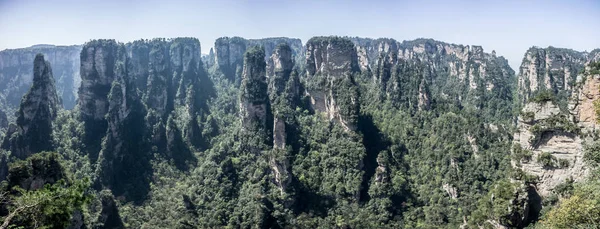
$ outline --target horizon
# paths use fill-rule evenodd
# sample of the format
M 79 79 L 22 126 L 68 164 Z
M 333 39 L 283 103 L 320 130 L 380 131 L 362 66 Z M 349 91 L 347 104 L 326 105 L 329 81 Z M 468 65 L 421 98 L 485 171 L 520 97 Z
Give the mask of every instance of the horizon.
M 519 67 L 526 51 L 533 46 L 544 48 L 549 47 L 572 49 L 581 52 L 589 52 L 600 47 L 600 33 L 591 22 L 600 20 L 600 1 L 586 0 L 570 1 L 534 1 L 522 2 L 514 0 L 497 3 L 483 3 L 472 1 L 424 1 L 417 3 L 408 2 L 374 1 L 368 3 L 335 1 L 321 2 L 317 1 L 301 2 L 285 1 L 281 2 L 268 0 L 240 2 L 230 1 L 204 1 L 200 3 L 184 0 L 179 0 L 166 3 L 155 1 L 133 1 L 124 3 L 114 0 L 101 2 L 62 0 L 50 2 L 31 0 L 0 0 L 0 34 L 10 34 L 0 37 L 0 50 L 25 48 L 37 45 L 81 45 L 93 39 L 112 39 L 125 43 L 141 39 L 187 37 L 194 37 L 200 41 L 202 54 L 207 54 L 217 38 L 238 36 L 248 39 L 257 39 L 271 37 L 287 37 L 300 39 L 304 45 L 311 37 L 320 36 L 362 37 L 367 38 L 391 38 L 400 42 L 422 38 L 431 39 L 452 44 L 481 46 L 487 54 L 493 51 L 507 59 L 512 69 L 518 74 Z

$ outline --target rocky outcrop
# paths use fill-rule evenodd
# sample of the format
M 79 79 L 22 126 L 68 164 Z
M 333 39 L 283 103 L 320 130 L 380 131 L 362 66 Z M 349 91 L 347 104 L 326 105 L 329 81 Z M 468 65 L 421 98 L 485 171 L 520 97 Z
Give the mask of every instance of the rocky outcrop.
M 268 88 L 270 101 L 274 118 L 273 131 L 273 144 L 275 148 L 285 149 L 286 141 L 286 126 L 284 118 L 284 109 L 292 105 L 289 97 L 294 95 L 289 95 L 286 92 L 286 88 L 290 79 L 294 65 L 292 58 L 292 51 L 289 45 L 282 43 L 273 51 L 273 53 L 267 61 L 266 70 L 267 77 L 269 81 Z M 291 94 L 296 93 L 295 91 L 287 91 Z
M 355 48 L 353 44 L 350 40 L 338 37 L 313 37 L 306 43 L 306 68 L 308 77 L 319 75 L 328 77 L 331 80 L 341 78 L 346 74 L 351 73 L 358 70 L 357 56 Z
M 566 102 L 572 92 L 574 83 L 576 82 L 577 74 L 583 69 L 584 65 L 589 59 L 590 55 L 584 52 L 578 52 L 573 50 L 551 47 L 546 48 L 532 47 L 525 54 L 521 65 L 519 69 L 518 82 L 518 87 L 519 101 L 522 105 L 537 93 L 535 92 L 547 90 L 552 92 L 558 96 L 559 102 Z
M 257 47 L 253 47 L 244 54 L 244 66 L 242 76 L 240 102 L 240 113 L 242 121 L 242 129 L 252 132 L 260 131 L 265 133 L 267 129 L 267 118 L 269 103 L 267 91 L 266 72 L 266 64 L 264 60 L 264 49 Z
M 147 149 L 143 138 L 145 136 L 144 123 L 144 112 L 131 81 L 128 81 L 124 74 L 125 64 L 118 64 L 116 73 L 117 79 L 112 85 L 111 91 L 108 96 L 109 106 L 107 117 L 108 128 L 102 144 L 102 149 L 99 154 L 97 163 L 96 176 L 96 181 L 100 188 L 108 188 L 112 190 L 115 195 L 124 195 L 130 199 L 136 199 L 141 197 L 128 193 L 127 187 L 141 188 L 146 185 L 144 175 L 146 171 L 132 171 L 132 165 L 136 165 L 136 170 L 146 168 L 149 156 L 145 150 Z
M 293 56 L 291 47 L 285 43 L 281 43 L 275 49 L 272 55 L 267 59 L 266 72 L 269 82 L 268 86 L 269 98 L 273 115 L 273 148 L 279 153 L 284 155 L 280 157 L 271 156 L 269 160 L 269 164 L 274 177 L 274 182 L 280 191 L 283 197 L 288 191 L 292 180 L 289 171 L 290 167 L 286 149 L 288 137 L 288 129 L 292 127 L 286 121 L 288 116 L 287 112 L 295 107 L 295 103 L 294 98 L 298 96 L 298 90 L 297 74 L 292 75 L 294 64 Z
M 573 88 L 571 96 L 569 99 L 569 104 L 568 109 L 574 120 L 585 132 L 590 132 L 599 128 L 597 122 L 598 118 L 595 107 L 595 103 L 600 97 L 600 74 L 589 74 L 592 70 L 589 65 L 585 67 L 585 76 L 581 74 L 577 76 L 575 87 Z M 589 54 L 591 61 L 596 61 L 600 60 L 600 50 L 595 50 Z
M 296 38 L 278 37 L 270 37 L 272 38 L 252 39 L 247 40 L 248 44 L 247 48 L 248 47 L 255 46 L 262 46 L 265 51 L 265 61 L 267 61 L 270 57 L 278 48 L 279 44 L 287 44 L 290 48 L 292 59 L 296 60 L 296 64 L 301 64 L 303 59 L 304 51 L 303 46 L 301 40 Z
M 117 66 L 123 65 L 126 61 L 127 57 L 123 51 L 119 56 L 119 49 L 124 50 L 124 46 L 118 43 L 114 40 L 94 40 L 85 44 L 81 53 L 81 67 L 80 72 L 82 81 L 79 89 L 78 96 L 79 117 L 83 121 L 85 129 L 84 137 L 83 141 L 86 147 L 85 151 L 89 152 L 91 161 L 95 161 L 101 148 L 101 141 L 108 127 L 106 117 L 109 107 L 108 95 L 116 76 Z M 119 70 L 124 71 L 125 69 Z
M 435 100 L 457 103 L 463 106 L 469 105 L 478 108 L 484 108 L 490 100 L 497 100 L 507 106 L 512 99 L 512 80 L 514 80 L 514 71 L 510 68 L 506 59 L 496 56 L 495 52 L 485 53 L 481 46 L 469 46 L 450 44 L 429 39 L 419 39 L 411 41 L 398 42 L 392 39 L 383 38 L 379 39 L 351 38 L 357 48 L 359 67 L 362 72 L 370 74 L 383 93 L 382 97 L 389 100 L 397 106 L 415 109 L 429 109 Z
M 31 47 L 19 49 L 9 49 L 0 51 L 0 94 L 5 96 L 7 105 L 14 108 L 18 107 L 22 97 L 32 85 L 31 64 L 38 53 L 44 54 L 45 58 L 52 66 L 56 84 L 57 93 L 63 102 L 65 109 L 71 109 L 75 107 L 77 96 L 76 91 L 80 83 L 79 70 L 80 62 L 79 55 L 82 47 L 78 45 L 69 46 L 37 45 Z
M 96 40 L 86 44 L 82 53 L 82 75 L 83 81 L 80 93 L 80 117 L 84 124 L 86 145 L 93 145 L 87 149 L 91 160 L 97 164 L 94 179 L 94 187 L 100 190 L 107 188 L 111 189 L 113 193 L 126 199 L 136 201 L 143 198 L 148 187 L 149 155 L 148 145 L 145 139 L 146 133 L 144 117 L 146 113 L 136 86 L 135 72 L 129 72 L 131 68 L 126 46 L 113 40 Z
M 95 180 L 95 189 L 109 189 L 116 195 L 127 200 L 138 201 L 144 198 L 149 189 L 149 177 L 151 152 L 163 154 L 166 158 L 173 159 L 179 169 L 187 169 L 188 159 L 193 159 L 192 151 L 203 148 L 204 140 L 201 125 L 207 115 L 207 100 L 214 92 L 206 71 L 203 66 L 199 41 L 194 38 L 183 38 L 165 39 L 160 38 L 151 40 L 141 40 L 126 44 L 118 43 L 113 40 L 96 40 L 89 42 L 84 46 L 81 56 L 81 64 L 82 86 L 80 90 L 79 115 L 85 126 L 84 142 L 91 161 L 96 163 Z
M 311 105 L 313 110 L 325 113 L 330 120 L 334 120 L 340 123 L 346 130 L 351 131 L 356 129 L 358 114 L 358 88 L 354 80 L 354 74 L 359 70 L 356 51 L 354 45 L 350 40 L 338 37 L 314 37 L 309 40 L 306 45 L 306 50 L 307 94 L 311 99 Z
M 56 91 L 52 69 L 42 54 L 37 54 L 33 64 L 33 82 L 31 88 L 23 98 L 18 111 L 16 125 L 9 129 L 2 144 L 2 148 L 9 150 L 18 158 L 23 159 L 32 154 L 53 149 L 52 126 L 52 121 L 56 118 L 58 110 L 62 107 L 61 103 Z
M 537 192 L 542 196 L 548 196 L 553 188 L 569 179 L 579 180 L 585 178 L 588 172 L 588 168 L 583 160 L 583 139 L 578 135 L 581 131 L 572 120 L 570 116 L 563 113 L 552 101 L 540 103 L 528 103 L 523 109 L 517 125 L 518 131 L 514 136 L 515 146 L 519 150 L 513 150 L 516 158 L 513 162 L 514 166 L 521 169 L 527 174 L 533 175 L 538 177 L 538 181 L 536 187 Z
M 223 74 L 228 80 L 232 81 L 236 81 L 241 80 L 241 75 L 243 67 L 243 56 L 246 50 L 246 40 L 242 38 L 238 37 L 223 37 L 215 40 L 215 60 L 216 66 Z
M 148 63 L 141 62 L 140 69 L 148 69 L 148 75 L 145 80 L 144 87 L 139 89 L 145 92 L 143 99 L 148 109 L 157 113 L 158 117 L 164 119 L 174 108 L 173 99 L 174 101 L 174 90 L 171 86 L 173 76 L 171 67 L 169 43 L 162 39 L 156 39 L 147 44 L 139 44 L 143 47 L 150 46 L 148 51 L 140 54 L 143 56 L 148 55 L 149 59 Z M 137 57 L 133 56 L 131 57 L 135 59 Z M 131 65 L 135 65 L 134 61 Z
M 297 59 L 303 56 L 302 42 L 298 39 L 286 38 L 275 38 L 253 39 L 248 40 L 240 37 L 223 37 L 216 40 L 214 49 L 215 55 L 215 67 L 228 79 L 234 82 L 241 82 L 242 76 L 243 62 L 244 54 L 248 48 L 256 46 L 262 46 L 265 51 L 265 61 L 268 61 L 273 52 L 279 44 L 284 43 L 289 45 L 291 49 L 293 58 Z
M 149 111 L 149 125 L 155 127 L 163 126 L 163 131 L 155 132 L 152 138 L 164 139 L 164 127 L 170 114 L 178 109 L 176 117 L 179 129 L 185 130 L 182 135 L 196 147 L 201 147 L 201 132 L 197 123 L 202 119 L 206 112 L 206 100 L 213 95 L 213 88 L 202 62 L 200 42 L 194 38 L 180 38 L 170 39 L 156 38 L 158 39 L 136 41 L 127 45 L 129 50 L 137 50 L 137 52 L 129 51 L 128 58 L 131 60 L 128 67 L 130 76 L 136 83 L 136 87 L 142 92 L 141 97 Z
M 204 55 L 202 55 L 202 61 L 204 65 L 207 69 L 210 69 L 213 65 L 214 67 L 215 61 L 215 55 L 214 50 L 215 49 L 211 48 L 208 54 Z
M 555 102 L 567 102 L 561 97 L 551 100 L 527 103 L 522 110 L 518 120 L 518 131 L 513 137 L 518 150 L 513 149 L 513 154 L 517 153 L 517 158 L 513 160 L 513 166 L 520 168 L 526 173 L 537 176 L 539 180 L 536 188 L 538 193 L 543 196 L 549 195 L 554 187 L 569 180 L 578 181 L 586 178 L 589 171 L 588 165 L 583 159 L 585 145 L 590 143 L 598 129 L 597 116 L 595 105 L 600 97 L 600 75 L 589 74 L 590 67 L 586 67 L 585 74 L 580 74 L 576 76 L 564 73 L 567 81 L 575 80 L 570 88 L 553 85 L 542 85 L 536 90 L 559 90 L 557 94 L 571 93 L 568 98 L 568 109 L 560 109 Z M 526 79 L 541 79 L 553 81 L 549 77 L 556 76 L 556 70 L 566 70 L 576 68 L 582 58 L 596 58 L 596 52 L 580 54 L 579 59 L 574 59 L 573 55 L 578 54 L 571 50 L 548 48 L 547 50 L 529 49 L 536 50 L 538 55 L 544 54 L 546 57 L 540 69 L 545 69 L 544 75 L 535 75 L 541 73 L 535 69 L 522 69 L 526 76 L 540 76 Z M 527 63 L 532 55 L 529 51 L 525 59 Z M 532 61 L 541 61 L 539 58 Z M 522 155 L 528 155 L 524 159 Z M 574 77 L 574 80 L 567 77 Z
M 139 40 L 126 44 L 127 51 L 127 55 L 129 59 L 128 69 L 128 73 L 131 77 L 137 88 L 141 91 L 146 91 L 147 89 L 148 78 L 151 71 L 149 65 L 150 65 L 151 51 L 154 53 L 158 51 L 154 47 L 153 43 L 148 40 Z M 154 39 L 160 41 L 165 39 Z

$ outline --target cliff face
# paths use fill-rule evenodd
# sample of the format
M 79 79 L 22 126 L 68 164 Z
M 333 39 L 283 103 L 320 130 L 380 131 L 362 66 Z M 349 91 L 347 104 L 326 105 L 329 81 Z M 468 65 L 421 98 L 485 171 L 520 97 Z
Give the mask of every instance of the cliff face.
M 518 85 L 519 102 L 522 104 L 532 97 L 539 91 L 547 90 L 556 94 L 561 103 L 566 102 L 572 92 L 577 76 L 584 67 L 585 63 L 594 57 L 588 53 L 565 49 L 551 47 L 545 48 L 532 47 L 526 52 L 519 70 Z
M 450 44 L 429 39 L 419 39 L 411 41 L 398 42 L 392 39 L 382 39 L 350 38 L 355 43 L 358 56 L 359 66 L 362 72 L 370 72 L 376 82 L 384 93 L 384 98 L 390 99 L 398 105 L 421 109 L 428 109 L 430 104 L 436 100 L 441 101 L 455 101 L 462 105 L 469 105 L 479 108 L 483 108 L 489 100 L 499 100 L 498 103 L 504 103 L 512 100 L 512 82 L 514 78 L 514 71 L 510 68 L 506 59 L 496 56 L 494 52 L 485 54 L 481 46 L 469 46 Z
M 358 87 L 354 80 L 354 74 L 358 71 L 358 67 L 356 51 L 353 44 L 350 40 L 338 37 L 314 37 L 309 40 L 306 45 L 306 61 L 307 93 L 311 100 L 311 105 L 313 110 L 325 113 L 330 120 L 334 120 L 338 122 L 347 130 L 355 130 L 357 122 L 359 110 L 358 101 Z
M 77 97 L 76 91 L 80 83 L 79 71 L 80 63 L 79 55 L 82 47 L 78 45 L 70 46 L 39 45 L 27 48 L 19 49 L 11 49 L 0 51 L 0 93 L 5 96 L 7 105 L 11 107 L 18 107 L 22 97 L 32 85 L 31 64 L 38 53 L 44 54 L 45 58 L 53 67 L 54 76 L 56 80 L 56 85 L 57 91 L 64 104 L 65 109 L 70 109 L 74 108 Z
M 284 108 L 294 101 L 289 101 L 290 96 L 292 97 L 299 92 L 293 89 L 294 85 L 290 85 L 291 88 L 287 91 L 286 90 L 294 65 L 292 58 L 292 51 L 289 45 L 285 44 L 279 44 L 273 52 L 273 53 L 269 58 L 267 63 L 266 70 L 269 83 L 268 88 L 270 102 L 272 105 L 274 119 L 273 132 L 274 147 L 284 149 L 286 142 L 286 126 L 284 118 Z
M 195 147 L 201 147 L 203 137 L 198 122 L 206 117 L 206 100 L 213 95 L 212 83 L 208 78 L 207 73 L 203 65 L 200 53 L 201 48 L 198 40 L 193 38 L 177 38 L 173 39 L 155 39 L 138 45 L 150 47 L 147 53 L 140 54 L 149 56 L 149 62 L 135 68 L 147 69 L 148 75 L 143 92 L 143 100 L 149 110 L 149 125 L 156 129 L 152 139 L 164 139 L 165 134 L 163 130 L 169 116 L 173 115 L 177 122 L 176 128 L 182 130 L 183 137 Z M 135 59 L 137 55 L 131 55 L 130 59 Z M 163 144 L 155 141 L 159 145 Z M 135 61 L 132 65 L 136 65 Z
M 588 73 L 575 75 L 566 74 L 580 63 L 581 59 L 573 60 L 573 53 L 564 53 L 558 54 L 554 52 L 552 57 L 547 55 L 543 65 L 539 69 L 548 69 L 543 76 L 528 79 L 537 79 L 552 80 L 553 73 L 565 71 L 565 80 L 574 82 L 569 83 L 570 87 L 553 84 L 543 84 L 536 90 L 554 90 L 558 96 L 553 101 L 529 102 L 523 108 L 519 117 L 517 127 L 519 131 L 514 136 L 515 144 L 525 150 L 520 152 L 528 152 L 529 156 L 523 159 L 519 156 L 517 160 L 513 160 L 513 165 L 521 169 L 528 174 L 534 175 L 540 178 L 535 188 L 540 195 L 547 196 L 551 194 L 554 187 L 569 180 L 578 181 L 585 179 L 590 170 L 588 165 L 584 160 L 584 145 L 592 143 L 594 134 L 598 129 L 596 108 L 595 103 L 600 97 L 600 75 L 594 74 L 589 74 L 591 68 L 585 67 Z M 524 69 L 523 66 L 527 66 L 532 49 L 530 49 L 526 55 L 522 69 L 524 77 L 533 76 L 540 73 L 534 69 Z M 592 60 L 598 57 L 595 51 L 590 55 L 586 54 L 581 58 L 588 58 Z M 556 102 L 568 103 L 568 109 L 560 109 Z M 561 49 L 549 48 L 551 51 L 566 51 Z M 559 95 L 570 93 L 567 99 Z M 544 55 L 545 50 L 536 50 Z M 519 79 L 519 82 L 527 82 L 528 78 L 524 80 Z M 580 68 L 577 72 L 582 72 Z
M 269 105 L 267 90 L 266 73 L 265 69 L 267 64 L 264 61 L 264 50 L 258 47 L 254 47 L 244 54 L 244 66 L 242 75 L 242 79 L 240 101 L 240 114 L 242 118 L 242 129 L 253 131 L 267 131 L 267 116 Z
M 125 55 L 118 55 L 118 50 L 122 46 L 113 40 L 94 40 L 85 44 L 81 53 L 81 68 L 80 70 L 82 82 L 78 94 L 79 99 L 78 102 L 80 119 L 84 122 L 85 130 L 84 140 L 89 154 L 92 161 L 96 160 L 99 151 L 102 138 L 108 127 L 108 124 L 105 117 L 109 108 L 108 94 L 115 79 L 117 63 L 125 63 Z
M 33 83 L 30 89 L 22 99 L 17 115 L 16 125 L 9 129 L 2 144 L 2 148 L 9 150 L 21 160 L 34 153 L 51 150 L 53 149 L 52 130 L 52 121 L 56 118 L 58 110 L 62 108 L 61 103 L 56 91 L 52 70 L 49 62 L 45 60 L 44 55 L 38 53 L 33 63 Z
M 301 58 L 303 54 L 302 44 L 299 39 L 287 38 L 275 38 L 253 39 L 248 40 L 240 37 L 223 37 L 216 40 L 214 49 L 215 67 L 228 79 L 235 82 L 241 82 L 243 63 L 243 56 L 247 49 L 248 48 L 256 46 L 262 46 L 265 51 L 265 62 L 272 54 L 278 44 L 285 43 L 291 47 L 293 58 Z
M 81 56 L 81 72 L 83 81 L 80 91 L 80 117 L 85 127 L 85 141 L 90 158 L 97 163 L 96 176 L 96 188 L 110 188 L 116 196 L 124 195 L 128 199 L 139 200 L 149 188 L 148 175 L 151 148 L 174 160 L 180 169 L 185 167 L 190 151 L 202 147 L 203 139 L 200 124 L 206 115 L 206 100 L 212 95 L 212 85 L 202 64 L 200 54 L 200 45 L 197 39 L 189 38 L 142 40 L 126 44 L 117 43 L 113 40 L 97 40 L 89 42 L 84 46 Z M 138 192 L 127 192 L 128 186 L 135 186 Z M 133 163 L 139 168 L 130 168 Z
M 277 46 L 267 61 L 267 75 L 269 83 L 268 88 L 270 102 L 273 115 L 273 122 L 272 126 L 273 134 L 273 148 L 283 155 L 279 157 L 275 156 L 269 159 L 269 164 L 274 178 L 274 182 L 283 196 L 289 192 L 289 188 L 292 180 L 290 174 L 290 165 L 287 153 L 288 130 L 292 127 L 287 118 L 291 117 L 286 113 L 295 108 L 297 98 L 299 94 L 299 84 L 296 72 L 293 72 L 294 62 L 292 58 L 292 50 L 289 45 L 282 43 Z
M 554 187 L 571 179 L 578 181 L 585 178 L 588 172 L 587 166 L 583 160 L 583 145 L 585 140 L 580 135 L 581 132 L 587 130 L 579 128 L 578 124 L 573 122 L 571 116 L 561 111 L 558 106 L 549 101 L 541 103 L 529 103 L 525 105 L 519 118 L 517 127 L 519 131 L 514 136 L 515 143 L 519 150 L 513 150 L 517 156 L 517 160 L 513 160 L 513 165 L 518 168 L 522 169 L 525 173 L 539 177 L 536 187 L 536 191 L 542 196 L 548 196 Z

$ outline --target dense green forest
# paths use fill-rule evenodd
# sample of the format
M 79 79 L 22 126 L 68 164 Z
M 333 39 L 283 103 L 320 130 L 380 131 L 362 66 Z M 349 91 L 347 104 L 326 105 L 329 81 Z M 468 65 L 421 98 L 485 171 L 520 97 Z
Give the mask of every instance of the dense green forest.
M 3 130 L 0 164 L 1 228 L 492 228 L 502 226 L 512 228 L 596 228 L 600 226 L 600 173 L 594 169 L 600 161 L 600 143 L 595 141 L 585 147 L 585 159 L 592 169 L 586 182 L 567 182 L 554 189 L 556 194 L 538 201 L 532 191 L 537 179 L 514 165 L 515 161 L 536 160 L 549 166 L 570 166 L 550 155 L 532 158 L 532 153 L 512 141 L 518 119 L 536 115 L 521 112 L 518 77 L 504 58 L 484 52 L 481 47 L 456 45 L 428 39 L 400 42 L 394 40 L 335 37 L 314 37 L 301 47 L 296 40 L 283 38 L 250 40 L 236 37 L 219 39 L 215 44 L 215 53 L 202 58 L 198 39 L 190 38 L 142 40 L 124 44 L 111 40 L 93 40 L 83 46 L 80 56 L 82 85 L 79 89 L 77 105 L 71 110 L 62 109 L 49 62 L 41 54 L 35 58 L 33 85 L 23 99 L 11 125 Z M 578 127 L 563 115 L 538 122 L 536 140 L 549 130 L 580 134 Z M 566 105 L 566 93 L 540 89 L 529 101 L 536 103 L 553 102 Z M 600 71 L 600 65 L 592 63 L 580 73 L 589 78 Z M 374 50 L 385 45 L 396 48 L 363 54 L 356 50 Z M 543 209 L 535 209 L 533 202 L 543 204 Z

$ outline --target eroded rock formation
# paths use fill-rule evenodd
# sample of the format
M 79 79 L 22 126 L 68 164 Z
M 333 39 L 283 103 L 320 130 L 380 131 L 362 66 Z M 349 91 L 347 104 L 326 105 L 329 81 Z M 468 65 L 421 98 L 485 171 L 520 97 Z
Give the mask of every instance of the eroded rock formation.
M 419 39 L 411 41 L 398 42 L 392 39 L 384 38 L 379 39 L 355 38 L 349 38 L 355 43 L 358 56 L 358 65 L 362 72 L 370 72 L 384 95 L 398 106 L 421 109 L 428 109 L 434 100 L 456 102 L 462 105 L 469 105 L 479 108 L 484 107 L 486 102 L 492 99 L 497 100 L 511 100 L 512 82 L 514 78 L 514 71 L 509 67 L 506 59 L 496 56 L 494 52 L 485 54 L 481 46 L 469 46 L 450 44 L 429 39 Z
M 539 91 L 547 90 L 557 95 L 560 101 L 558 102 L 565 102 L 570 96 L 576 81 L 577 76 L 581 71 L 586 63 L 594 56 L 589 53 L 583 52 L 578 52 L 573 50 L 551 47 L 546 48 L 532 47 L 526 52 L 519 70 L 518 85 L 519 102 L 523 103 L 527 101 Z
M 73 109 L 76 103 L 77 95 L 77 89 L 80 83 L 79 70 L 80 60 L 79 55 L 82 47 L 78 45 L 69 46 L 37 45 L 31 47 L 19 49 L 9 49 L 0 51 L 0 94 L 4 95 L 6 99 L 6 103 L 9 107 L 18 108 L 20 102 L 22 97 L 32 85 L 33 79 L 31 73 L 31 64 L 38 53 L 44 54 L 45 59 L 53 66 L 53 74 L 55 78 L 57 93 L 63 102 L 65 109 Z
M 551 192 L 553 188 L 569 179 L 577 181 L 585 178 L 588 171 L 586 164 L 583 159 L 583 140 L 579 135 L 581 131 L 572 120 L 570 116 L 561 111 L 557 106 L 550 101 L 541 103 L 529 103 L 525 106 L 519 119 L 517 127 L 519 131 L 514 136 L 515 144 L 522 148 L 521 152 L 525 152 L 525 156 L 517 161 L 513 162 L 514 166 L 521 169 L 528 174 L 537 176 L 540 179 L 536 186 L 537 192 L 543 196 L 548 196 Z
M 307 42 L 306 47 L 307 92 L 311 99 L 311 105 L 313 110 L 325 113 L 330 120 L 334 120 L 338 122 L 347 130 L 352 131 L 356 129 L 359 110 L 358 101 L 358 89 L 354 79 L 354 74 L 359 70 L 356 52 L 354 45 L 350 40 L 338 37 L 314 37 Z
M 282 37 L 278 38 L 250 39 L 249 40 L 239 37 L 223 37 L 216 40 L 214 51 L 215 60 L 214 62 L 219 71 L 221 71 L 225 77 L 233 82 L 241 82 L 242 77 L 243 61 L 244 56 L 243 56 L 247 49 L 256 46 L 262 46 L 265 51 L 265 61 L 267 61 L 273 53 L 277 46 L 282 43 L 285 43 L 289 45 L 291 49 L 293 58 L 301 58 L 303 55 L 302 42 L 298 39 L 286 38 Z
M 240 113 L 242 120 L 242 128 L 246 130 L 266 132 L 267 128 L 267 117 L 269 105 L 269 101 L 267 92 L 266 71 L 266 64 L 264 60 L 264 49 L 255 46 L 244 54 L 244 66 L 242 76 L 240 103 Z
M 118 63 L 125 63 L 126 59 L 126 55 L 118 55 L 119 50 L 123 46 L 114 40 L 94 40 L 85 44 L 81 53 L 81 68 L 80 70 L 82 82 L 79 91 L 79 98 L 78 103 L 80 119 L 84 122 L 85 132 L 83 141 L 86 146 L 86 150 L 90 155 L 90 160 L 95 161 L 100 150 L 101 146 L 101 141 L 108 127 L 106 117 L 109 107 L 108 95 L 111 89 L 116 74 Z
M 16 125 L 12 126 L 7 133 L 2 144 L 2 148 L 9 150 L 18 158 L 23 159 L 32 154 L 53 149 L 52 126 L 52 121 L 56 118 L 58 110 L 63 107 L 56 91 L 52 69 L 49 62 L 45 60 L 44 55 L 38 53 L 33 63 L 33 82 L 31 88 L 22 99 L 17 115 Z

